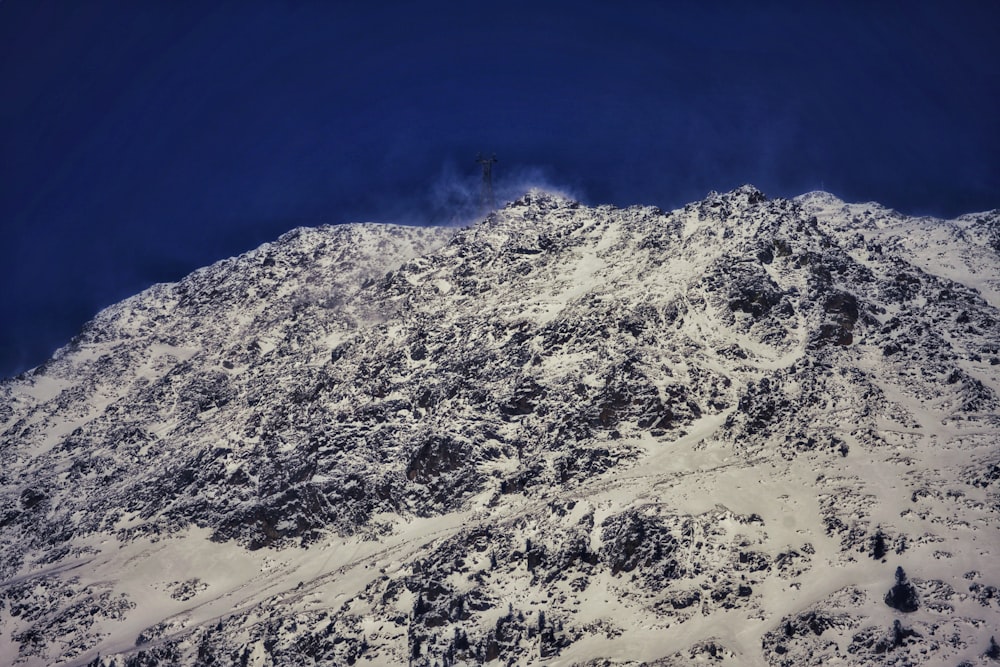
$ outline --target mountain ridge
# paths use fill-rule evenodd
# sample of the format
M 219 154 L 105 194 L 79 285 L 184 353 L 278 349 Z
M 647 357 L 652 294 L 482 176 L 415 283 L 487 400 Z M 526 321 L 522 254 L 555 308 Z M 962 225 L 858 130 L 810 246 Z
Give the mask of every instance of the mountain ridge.
M 708 658 L 734 664 L 864 664 L 890 657 L 915 664 L 941 659 L 980 661 L 1000 618 L 1000 598 L 986 556 L 1000 545 L 998 518 L 998 264 L 996 211 L 942 222 L 910 218 L 872 204 L 847 204 L 824 192 L 771 201 L 750 185 L 666 213 L 653 207 L 592 207 L 536 190 L 464 230 L 362 225 L 293 230 L 274 242 L 108 308 L 45 366 L 0 386 L 6 411 L 0 414 L 0 540 L 0 654 L 19 664 L 149 664 L 214 660 L 220 664 L 481 664 L 682 664 Z M 882 601 L 902 566 L 921 602 L 917 611 L 902 613 Z

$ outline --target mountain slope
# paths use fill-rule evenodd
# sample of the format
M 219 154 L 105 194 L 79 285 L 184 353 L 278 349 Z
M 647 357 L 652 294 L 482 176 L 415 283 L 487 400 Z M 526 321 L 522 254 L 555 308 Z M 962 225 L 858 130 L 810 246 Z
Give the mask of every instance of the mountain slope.
M 992 556 L 1000 546 L 998 213 L 945 221 L 906 218 L 876 205 L 848 205 L 823 192 L 775 201 L 748 186 L 672 211 L 588 206 L 535 191 L 465 231 L 362 225 L 294 231 L 275 243 L 109 308 L 47 366 L 1 386 L 0 655 L 19 664 L 480 664 L 682 664 L 712 659 L 741 665 L 981 662 L 1000 626 L 1000 595 Z

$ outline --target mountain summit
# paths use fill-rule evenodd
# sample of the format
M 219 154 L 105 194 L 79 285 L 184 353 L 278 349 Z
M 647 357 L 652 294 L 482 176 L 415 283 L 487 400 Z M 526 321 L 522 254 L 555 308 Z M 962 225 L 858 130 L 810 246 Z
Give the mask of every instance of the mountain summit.
M 295 230 L 269 244 L 140 294 L 102 312 L 48 363 L 0 387 L 0 663 L 21 665 L 611 665 L 987 664 L 1000 630 L 1000 400 L 1000 211 L 944 220 L 906 217 L 876 204 L 848 204 L 825 192 L 774 200 L 748 185 L 671 211 L 590 206 L 535 190 L 466 230 L 363 224 Z

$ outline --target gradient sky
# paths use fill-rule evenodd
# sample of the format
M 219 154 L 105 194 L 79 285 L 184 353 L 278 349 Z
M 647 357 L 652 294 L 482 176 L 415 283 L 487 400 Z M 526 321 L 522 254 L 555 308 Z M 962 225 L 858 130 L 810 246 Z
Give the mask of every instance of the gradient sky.
M 823 188 L 851 201 L 876 200 L 907 213 L 945 216 L 1000 207 L 1000 47 L 1000 2 L 570 2 L 546 0 L 490 2 L 61 2 L 2 0 L 0 15 L 0 378 L 37 366 L 99 310 L 156 282 L 177 280 L 196 268 L 249 249 L 297 225 L 371 220 L 422 224 L 463 221 L 479 181 L 476 152 L 496 153 L 495 183 L 508 197 L 528 183 L 546 183 L 571 192 L 587 203 L 654 204 L 666 209 L 750 182 L 775 197 Z

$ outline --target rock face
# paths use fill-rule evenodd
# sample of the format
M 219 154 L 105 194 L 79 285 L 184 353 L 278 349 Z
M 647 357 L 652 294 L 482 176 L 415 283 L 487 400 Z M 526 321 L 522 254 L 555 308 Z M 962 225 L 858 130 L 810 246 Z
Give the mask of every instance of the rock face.
M 0 663 L 24 665 L 287 664 L 765 664 L 769 665 L 979 663 L 1000 625 L 1000 403 L 1000 214 L 993 212 L 946 221 L 908 218 L 874 204 L 846 204 L 823 192 L 777 201 L 745 186 L 668 213 L 651 208 L 591 208 L 552 194 L 534 191 L 467 230 L 358 225 L 295 230 L 269 245 L 133 297 L 103 312 L 46 365 L 0 385 Z

